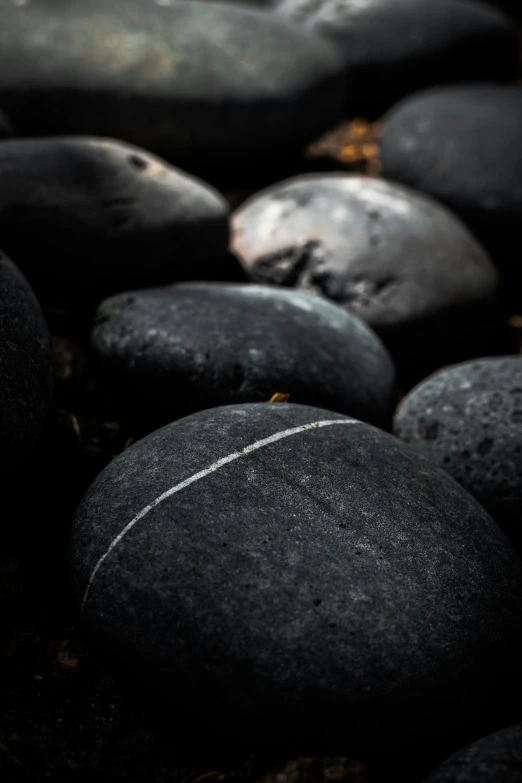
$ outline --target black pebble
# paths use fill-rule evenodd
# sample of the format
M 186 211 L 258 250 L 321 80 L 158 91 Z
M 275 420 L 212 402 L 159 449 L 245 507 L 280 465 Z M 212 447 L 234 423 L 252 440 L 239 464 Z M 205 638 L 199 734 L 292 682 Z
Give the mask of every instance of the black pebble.
M 390 182 L 349 174 L 301 176 L 275 185 L 254 196 L 236 211 L 232 219 L 232 247 L 250 275 L 256 281 L 311 290 L 352 311 L 378 332 L 398 364 L 423 364 L 429 366 L 484 353 L 497 329 L 494 299 L 497 283 L 495 270 L 484 251 L 462 224 L 443 207 L 415 192 Z
M 103 471 L 85 496 L 74 520 L 69 560 L 75 596 L 92 640 L 134 674 L 133 685 L 159 683 L 164 704 L 176 704 L 177 715 L 196 714 L 215 735 L 231 732 L 234 742 L 246 737 L 251 746 L 264 741 L 289 743 L 298 738 L 311 753 L 325 740 L 356 758 L 374 758 L 389 751 L 395 754 L 423 746 L 428 756 L 468 742 L 468 733 L 485 734 L 499 717 L 508 722 L 520 702 L 521 562 L 494 521 L 452 478 L 383 431 L 333 412 L 297 405 L 246 404 L 203 411 L 160 429 L 129 448 Z
M 70 0 L 54 3 L 33 0 L 22 5 L 3 0 L 0 4 L 0 105 L 12 119 L 20 135 L 85 134 L 111 136 L 142 146 L 192 171 L 218 170 L 229 178 L 236 163 L 242 170 L 263 169 L 268 165 L 285 159 L 341 117 L 345 86 L 342 63 L 331 44 L 263 10 L 211 2 L 156 3 L 149 0 Z
M 513 17 L 518 20 L 522 19 L 522 8 L 519 0 L 473 0 L 473 2 L 496 7 L 501 9 Z
M 339 44 L 350 88 L 347 96 L 348 108 L 352 115 L 375 117 L 405 95 L 426 87 L 453 82 L 514 80 L 519 72 L 519 43 L 515 27 L 502 13 L 489 6 L 463 0 L 366 0 L 362 3 L 358 0 L 318 0 L 283 0 L 276 8 L 280 14 L 313 29 Z
M 452 755 L 426 779 L 425 783 L 522 783 L 522 723 L 513 726 L 484 737 Z
M 52 388 L 52 356 L 48 331 L 38 302 L 24 277 L 4 253 L 0 251 L 0 469 L 3 481 L 17 470 L 24 459 L 28 457 L 34 448 L 49 411 Z M 10 487 L 5 483 L 3 491 L 4 498 Z
M 396 413 L 394 429 L 396 435 L 416 448 L 423 456 L 446 470 L 483 504 L 516 543 L 522 543 L 522 357 L 503 357 L 475 360 L 438 372 L 413 389 L 402 401 Z
M 383 175 L 412 186 L 440 200 L 462 217 L 488 249 L 495 263 L 502 267 L 508 278 L 520 282 L 522 278 L 520 259 L 522 252 L 522 143 L 522 86 L 487 85 L 440 88 L 415 95 L 401 103 L 384 118 L 381 141 L 381 154 Z
M 11 136 L 15 133 L 12 125 L 8 117 L 3 113 L 5 112 L 0 111 L 0 141 Z
M 39 293 L 54 300 L 61 295 L 68 303 L 89 296 L 98 297 L 135 286 L 145 286 L 185 279 L 212 277 L 220 272 L 220 262 L 228 250 L 228 208 L 224 199 L 211 187 L 138 148 L 107 139 L 55 137 L 50 139 L 12 140 L 0 144 L 0 238 L 6 250 L 19 265 Z
M 289 394 L 292 402 L 312 404 L 351 415 L 389 428 L 396 399 L 394 367 L 384 347 L 367 326 L 356 317 L 321 299 L 304 293 L 254 285 L 224 285 L 199 283 L 118 295 L 99 306 L 91 341 L 94 354 L 106 374 L 119 385 L 124 399 L 150 419 L 161 415 L 164 423 L 196 410 L 232 403 L 267 401 L 276 393 Z

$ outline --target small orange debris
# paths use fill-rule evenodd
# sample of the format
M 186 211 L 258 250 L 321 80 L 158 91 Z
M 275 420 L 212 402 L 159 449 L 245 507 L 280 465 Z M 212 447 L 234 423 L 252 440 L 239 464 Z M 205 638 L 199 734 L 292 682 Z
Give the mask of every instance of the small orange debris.
M 289 401 L 290 399 L 290 394 L 288 393 L 282 393 L 278 392 L 273 394 L 269 401 L 271 403 L 285 403 Z
M 351 121 L 344 122 L 325 134 L 306 149 L 306 156 L 312 158 L 329 157 L 353 170 L 372 176 L 376 176 L 380 173 L 379 148 L 378 140 L 380 133 L 380 127 L 378 123 L 371 123 L 361 118 L 357 118 Z
M 49 653 L 49 657 L 53 667 L 65 671 L 72 671 L 76 670 L 80 662 L 79 658 L 71 652 L 69 648 L 70 640 L 66 640 L 59 642 L 54 642 L 50 644 Z
M 349 163 L 353 163 L 360 158 L 359 150 L 358 146 L 354 144 L 349 145 L 344 147 L 339 151 L 338 155 L 341 162 Z

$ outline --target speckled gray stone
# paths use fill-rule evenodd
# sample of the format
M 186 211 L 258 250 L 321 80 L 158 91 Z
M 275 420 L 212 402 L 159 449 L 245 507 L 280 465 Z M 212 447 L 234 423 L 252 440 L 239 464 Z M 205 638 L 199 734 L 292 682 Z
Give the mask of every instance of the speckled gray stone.
M 213 188 L 140 149 L 120 142 L 96 138 L 53 137 L 49 139 L 11 140 L 0 144 L 0 237 L 7 252 L 16 260 L 38 292 L 55 298 L 59 292 L 66 295 L 68 306 L 72 299 L 89 295 L 97 296 L 134 287 L 174 282 L 180 279 L 211 278 L 219 271 L 220 259 L 226 255 L 228 243 L 228 205 Z
M 254 196 L 236 211 L 232 219 L 232 247 L 251 277 L 257 281 L 311 290 L 354 312 L 378 332 L 397 362 L 425 363 L 434 365 L 483 353 L 496 326 L 493 299 L 496 288 L 496 273 L 488 257 L 463 225 L 441 206 L 417 193 L 393 183 L 350 174 L 320 174 L 296 177 L 273 186 Z
M 52 390 L 52 369 L 53 365 L 48 330 L 39 305 L 27 282 L 12 262 L 0 250 L 0 468 L 3 478 L 19 467 L 20 463 L 30 454 L 42 429 L 49 410 Z M 9 488 L 7 484 L 4 488 L 4 499 Z
M 22 4 L 0 0 L 0 104 L 12 119 L 20 135 L 85 134 L 112 136 L 142 146 L 192 171 L 213 168 L 231 176 L 231 165 L 240 164 L 243 169 L 264 167 L 279 156 L 283 160 L 341 117 L 345 88 L 342 64 L 333 45 L 265 11 L 214 2 L 187 2 L 157 3 L 147 0 L 35 0 Z
M 69 560 L 73 592 L 92 640 L 134 673 L 134 684 L 159 682 L 164 703 L 176 704 L 177 714 L 193 713 L 211 725 L 213 733 L 229 732 L 250 742 L 306 740 L 310 751 L 327 738 L 329 746 L 342 742 L 355 758 L 373 758 L 383 752 L 426 745 L 443 753 L 447 742 L 464 744 L 468 732 L 486 733 L 491 722 L 519 708 L 522 604 L 520 589 L 522 563 L 492 519 L 448 474 L 427 462 L 391 435 L 340 414 L 300 405 L 248 404 L 205 410 L 160 429 L 129 448 L 104 470 L 84 497 L 73 523 Z
M 430 86 L 448 83 L 514 80 L 519 73 L 519 44 L 515 26 L 499 11 L 490 6 L 466 0 L 355 0 L 282 0 L 276 7 L 278 13 L 314 30 L 339 44 L 342 53 L 350 88 L 347 96 L 348 108 L 352 116 L 376 117 L 405 95 Z
M 198 283 L 123 294 L 106 301 L 99 307 L 91 340 L 94 355 L 107 375 L 121 387 L 123 398 L 137 397 L 144 412 L 169 422 L 185 413 L 220 405 L 242 402 L 266 402 L 276 393 L 290 394 L 291 402 L 311 404 L 337 411 L 389 428 L 396 401 L 395 370 L 387 352 L 378 339 L 364 323 L 342 309 L 309 294 L 255 285 Z
M 482 738 L 454 754 L 447 760 L 426 779 L 425 783 L 522 783 L 522 724 L 518 724 Z
M 396 413 L 394 428 L 396 435 L 414 447 L 426 458 L 445 469 L 482 503 L 518 544 L 522 543 L 522 357 L 500 357 L 471 361 L 438 372 L 413 389 L 402 401 Z
M 512 278 L 520 282 L 522 275 L 520 260 L 522 252 L 522 234 L 520 229 L 522 215 L 522 86 L 469 85 L 433 89 L 417 94 L 399 104 L 383 120 L 381 139 L 381 156 L 383 176 L 402 182 L 439 199 L 460 216 L 489 250 L 494 261 Z

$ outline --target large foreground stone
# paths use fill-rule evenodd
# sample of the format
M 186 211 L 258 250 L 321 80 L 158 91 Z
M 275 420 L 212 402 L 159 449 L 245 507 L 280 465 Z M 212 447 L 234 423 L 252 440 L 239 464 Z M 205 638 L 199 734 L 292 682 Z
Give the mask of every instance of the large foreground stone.
M 352 757 L 363 758 L 422 744 L 443 753 L 447 742 L 463 744 L 469 731 L 485 732 L 483 726 L 509 713 L 518 700 L 520 672 L 521 562 L 499 529 L 477 502 L 446 474 L 382 431 L 332 412 L 296 405 L 247 404 L 204 411 L 160 429 L 128 449 L 105 469 L 85 496 L 73 524 L 70 561 L 75 596 L 93 640 L 146 682 L 159 682 L 165 701 L 210 723 L 213 732 L 234 732 L 234 740 L 247 736 L 249 742 L 308 740 L 308 748 L 341 742 Z

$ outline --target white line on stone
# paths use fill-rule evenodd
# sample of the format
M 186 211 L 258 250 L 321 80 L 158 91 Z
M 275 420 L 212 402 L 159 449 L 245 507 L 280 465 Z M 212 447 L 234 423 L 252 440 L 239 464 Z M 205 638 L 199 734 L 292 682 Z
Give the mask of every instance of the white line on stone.
M 344 419 L 342 420 L 325 420 L 317 421 L 281 431 L 251 444 L 218 460 L 205 469 L 198 472 L 176 485 L 167 490 L 146 506 L 133 518 L 113 540 L 106 551 L 97 562 L 91 574 L 82 602 L 82 610 L 84 609 L 91 587 L 100 568 L 110 554 L 129 531 L 154 508 L 170 497 L 229 463 L 271 444 L 291 436 L 310 430 L 336 425 L 342 425 L 357 424 L 358 420 Z

